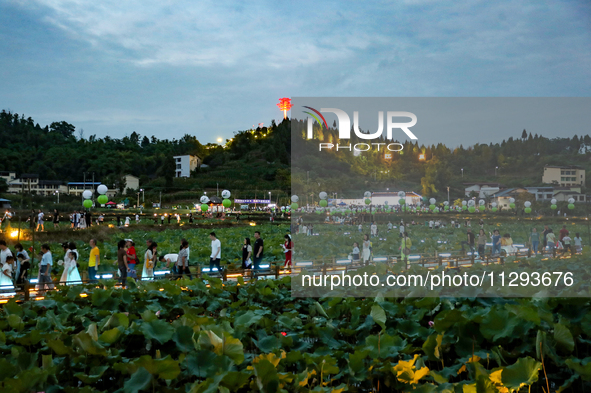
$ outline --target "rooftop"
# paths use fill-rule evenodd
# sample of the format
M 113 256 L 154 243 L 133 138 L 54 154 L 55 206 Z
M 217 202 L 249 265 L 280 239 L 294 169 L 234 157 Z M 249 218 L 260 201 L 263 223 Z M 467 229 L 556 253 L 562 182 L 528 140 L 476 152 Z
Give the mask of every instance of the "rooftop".
M 583 169 L 582 167 L 574 165 L 564 166 L 549 165 L 545 165 L 545 168 L 550 168 L 567 169 Z

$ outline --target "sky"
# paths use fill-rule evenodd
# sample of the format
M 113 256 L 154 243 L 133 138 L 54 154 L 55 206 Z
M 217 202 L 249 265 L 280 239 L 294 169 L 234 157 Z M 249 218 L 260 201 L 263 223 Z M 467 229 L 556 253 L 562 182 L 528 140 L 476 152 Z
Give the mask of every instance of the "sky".
M 0 108 L 31 117 L 43 126 L 54 121 L 67 121 L 88 135 L 122 137 L 135 131 L 143 135 L 172 139 L 191 133 L 203 143 L 213 142 L 260 123 L 268 124 L 283 117 L 276 105 L 280 97 L 589 97 L 591 89 L 591 4 L 587 1 L 441 1 L 427 0 L 342 2 L 328 1 L 154 1 L 12 0 L 0 0 Z M 496 142 L 515 134 L 512 129 L 495 132 L 425 136 L 423 143 L 445 142 L 450 145 Z M 558 129 L 542 134 L 549 137 L 570 135 L 569 130 Z

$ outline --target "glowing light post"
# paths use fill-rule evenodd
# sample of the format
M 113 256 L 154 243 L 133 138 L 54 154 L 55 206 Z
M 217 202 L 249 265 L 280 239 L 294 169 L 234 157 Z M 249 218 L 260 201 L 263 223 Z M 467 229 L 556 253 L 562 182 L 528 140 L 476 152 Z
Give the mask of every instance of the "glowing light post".
M 284 97 L 279 99 L 279 103 L 277 105 L 282 112 L 283 110 L 284 118 L 285 120 L 287 117 L 287 111 L 291 109 L 292 108 L 291 99 L 289 98 Z

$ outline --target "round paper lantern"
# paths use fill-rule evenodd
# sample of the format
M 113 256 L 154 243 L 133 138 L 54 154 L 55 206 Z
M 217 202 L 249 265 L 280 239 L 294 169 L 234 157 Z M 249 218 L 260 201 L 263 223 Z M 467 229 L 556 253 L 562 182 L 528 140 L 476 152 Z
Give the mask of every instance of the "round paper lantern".
M 294 204 L 295 203 L 299 202 L 299 197 L 297 195 L 293 195 L 291 196 L 291 200 Z
M 463 211 L 467 210 L 469 208 L 465 205 L 463 205 L 462 208 Z
M 207 204 L 203 203 L 200 207 L 201 207 L 201 211 L 204 212 L 208 210 L 209 206 Z
M 376 214 L 376 210 L 375 209 L 371 211 L 372 216 L 374 214 Z
M 97 202 L 102 205 L 106 204 L 108 201 L 108 197 L 105 195 L 99 195 L 97 199 Z
M 325 192 L 320 192 L 319 194 L 319 198 L 323 200 L 326 199 L 327 199 L 327 193 Z
M 485 205 L 485 201 L 482 199 L 479 200 L 479 205 Z
M 366 198 L 370 198 L 372 195 L 373 194 L 369 191 L 367 191 L 364 193 L 364 197 Z
M 448 206 L 449 204 L 449 202 L 447 201 L 445 201 L 443 202 L 444 206 Z
M 202 195 L 204 196 L 201 196 L 200 201 L 202 204 L 206 204 L 210 201 L 208 197 L 206 195 Z
M 92 191 L 88 190 L 85 190 L 82 195 L 83 195 L 84 200 L 85 199 L 91 199 L 93 194 Z
M 494 208 L 498 207 L 497 206 L 497 203 L 496 202 L 492 202 L 491 206 Z
M 514 198 L 510 198 L 509 201 L 510 203 L 514 203 L 515 201 L 515 199 Z
M 91 208 L 93 204 L 91 200 L 88 199 L 83 201 L 83 206 L 86 208 Z
M 227 199 L 224 199 L 222 202 L 222 204 L 225 208 L 229 208 L 230 207 L 232 203 L 231 200 Z
M 576 201 L 572 198 L 569 198 L 568 201 L 569 204 L 574 204 L 575 202 Z
M 437 207 L 433 204 L 430 204 L 429 207 L 430 210 L 433 210 Z
M 293 210 L 297 210 L 299 206 L 298 203 L 294 202 L 291 205 L 291 209 Z
M 550 206 L 552 210 L 556 210 L 557 209 L 557 205 L 555 204 L 553 204 Z
M 515 206 L 515 203 L 511 203 L 509 204 L 510 208 L 515 208 L 516 204 Z
M 327 207 L 328 205 L 328 204 L 327 200 L 323 199 L 322 199 L 319 201 L 319 205 L 322 207 Z
M 364 201 L 366 205 L 372 204 L 371 203 L 371 199 L 367 198 L 368 199 L 364 199 L 366 200 Z
M 485 210 L 485 206 L 484 205 L 480 205 L 479 208 L 480 211 L 484 211 Z
M 475 201 L 473 200 L 469 200 L 468 202 L 468 206 L 475 206 Z
M 430 198 L 429 202 L 430 202 L 431 205 L 434 205 L 436 203 L 436 199 L 434 198 Z
M 401 199 L 403 198 L 399 199 L 399 201 L 398 201 L 400 205 L 404 205 L 405 203 L 405 199 Z
M 437 207 L 436 206 L 433 210 L 434 213 L 438 213 L 439 212 L 439 208 Z
M 351 209 L 348 208 L 344 211 L 348 214 L 350 214 L 351 213 Z
M 322 210 L 318 209 L 314 212 L 317 214 L 321 214 L 322 212 Z
M 105 185 L 102 184 L 98 186 L 97 191 L 99 194 L 103 195 L 107 193 L 108 189 L 109 188 Z
M 574 210 L 575 206 L 573 203 L 569 203 L 568 206 L 568 208 L 572 210 L 573 208 Z
M 495 207 L 494 207 L 490 210 L 494 213 L 497 212 L 498 209 Z
M 449 210 L 449 206 L 447 205 L 444 206 L 444 211 L 448 211 Z
M 426 204 L 428 201 L 428 197 L 424 196 L 425 197 L 422 197 L 423 204 L 424 202 Z
M 524 201 L 524 206 L 527 208 L 531 207 L 531 203 L 530 201 L 526 201 L 525 203 Z
M 556 205 L 557 201 L 557 200 L 553 198 L 552 200 L 551 198 L 551 205 Z
M 526 207 L 524 210 L 526 214 L 527 212 L 527 214 L 531 213 L 532 209 L 530 207 Z
M 405 197 L 405 193 L 404 191 L 400 191 L 399 190 L 398 195 L 400 198 L 404 198 Z
M 232 193 L 228 190 L 223 190 L 221 195 L 222 195 L 223 198 L 226 199 L 230 198 L 231 194 Z
M 467 203 L 464 199 L 462 202 L 463 207 L 464 206 L 468 205 L 467 204 Z
M 474 206 L 470 206 L 469 209 L 468 209 L 470 213 L 474 213 L 476 209 L 475 208 Z

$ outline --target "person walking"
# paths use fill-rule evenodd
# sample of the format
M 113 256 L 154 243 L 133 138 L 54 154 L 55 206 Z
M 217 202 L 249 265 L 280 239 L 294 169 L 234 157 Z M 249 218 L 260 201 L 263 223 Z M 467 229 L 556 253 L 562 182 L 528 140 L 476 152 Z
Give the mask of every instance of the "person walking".
M 475 237 L 470 228 L 468 228 L 467 231 L 467 240 L 461 242 L 462 250 L 463 251 L 465 251 L 464 245 L 468 245 L 468 248 L 469 246 L 471 252 L 474 252 L 475 238 Z
M 67 268 L 67 277 L 66 279 L 67 285 L 80 284 L 82 283 L 82 281 L 78 268 L 79 253 L 74 242 L 70 242 L 68 246 L 69 251 L 68 256 L 69 262 Z M 63 267 L 66 268 L 66 266 Z
M 69 247 L 69 243 L 65 241 L 62 245 L 64 252 L 63 267 L 63 271 L 59 281 L 59 285 L 65 285 L 67 281 L 69 262 L 70 262 L 69 257 L 70 259 L 69 252 L 70 252 Z
M 574 248 L 575 246 L 574 252 L 578 253 L 582 252 L 582 239 L 579 233 L 576 233 L 574 240 L 573 238 L 574 244 Z
M 10 255 L 4 261 L 1 265 L 0 282 L 0 292 L 10 292 L 14 291 L 14 286 L 12 278 L 14 261 L 14 256 Z
M 17 259 L 17 268 L 16 272 L 17 276 L 17 284 L 24 285 L 24 280 L 28 279 L 28 271 L 30 267 L 30 258 L 27 252 L 19 242 L 15 247 Z
M 534 226 L 530 235 L 529 240 L 531 246 L 531 250 L 533 253 L 535 257 L 536 255 L 537 257 L 540 238 L 539 233 L 538 233 L 536 228 Z
M 51 273 L 51 268 L 53 263 L 52 256 L 49 245 L 44 243 L 41 247 L 42 256 L 40 264 L 39 275 L 39 289 L 42 291 L 50 290 L 54 288 L 50 273 Z
M 117 258 L 117 262 L 118 268 L 120 275 L 121 284 L 123 288 L 126 288 L 127 276 L 129 269 L 127 261 L 127 253 L 125 248 L 126 246 L 126 241 L 122 239 L 118 243 Z
M 284 250 L 285 256 L 285 258 L 284 269 L 288 267 L 291 268 L 292 264 L 292 257 L 293 243 L 290 236 L 287 234 L 283 237 L 285 238 L 285 242 L 282 246 Z
M 499 230 L 495 229 L 492 236 L 491 235 L 492 247 L 492 255 L 499 255 L 501 252 L 501 238 Z
M 364 239 L 362 244 L 363 254 L 363 262 L 366 266 L 369 265 L 369 261 L 371 257 L 371 243 L 370 238 L 368 234 L 364 234 Z
M 183 239 L 181 243 L 181 248 L 179 252 L 176 264 L 177 273 L 182 277 L 185 273 L 192 281 L 192 277 L 189 266 L 189 244 L 187 240 Z M 218 267 L 219 271 L 219 257 L 217 261 Z M 210 262 L 210 273 L 211 271 L 211 260 Z M 215 233 L 214 235 L 212 231 L 213 237 L 215 237 Z M 210 233 L 210 239 L 212 236 Z M 217 241 L 219 245 L 219 240 L 217 240 Z
M 477 242 L 478 248 L 478 255 L 480 259 L 484 259 L 485 257 L 485 249 L 487 237 L 485 233 L 484 229 L 480 228 Z
M 210 232 L 211 247 L 212 251 L 210 257 L 210 273 L 213 272 L 213 267 L 217 267 L 218 272 L 220 271 L 221 249 L 221 243 L 219 239 L 217 239 L 215 232 Z
M 40 226 L 41 227 L 41 231 L 44 231 L 44 223 L 43 219 L 44 217 L 44 213 L 41 211 L 43 210 L 39 210 L 37 217 L 37 226 L 36 231 L 39 231 Z
M 253 249 L 254 258 L 253 263 L 254 261 L 254 269 L 259 269 L 263 258 L 264 247 L 264 243 L 262 238 L 260 237 L 260 233 L 261 232 L 257 231 L 254 233 L 255 241 Z
M 360 259 L 360 253 L 359 244 L 356 242 L 354 242 L 352 251 L 351 255 L 351 259 L 353 263 L 358 262 Z
M 246 237 L 243 242 L 242 251 L 242 263 L 241 268 L 244 269 L 248 269 L 252 268 L 252 258 L 253 247 L 252 249 L 250 238 Z
M 127 239 L 126 244 L 126 248 L 127 260 L 129 271 L 129 277 L 131 277 L 135 279 L 137 279 L 136 265 L 138 261 L 138 258 L 136 253 L 135 244 L 131 239 Z
M 151 242 L 144 256 L 144 262 L 143 266 L 141 280 L 153 280 L 155 263 L 157 255 L 157 242 Z
M 89 279 L 88 277 L 89 282 L 97 282 L 96 276 L 97 270 L 100 264 L 100 251 L 97 245 L 96 239 L 92 239 L 88 242 L 91 248 L 89 259 L 88 270 Z
M 408 258 L 410 254 L 411 250 L 412 242 L 410 238 L 409 237 L 407 232 L 404 232 L 403 237 L 400 248 L 401 254 L 401 259 L 406 263 L 408 262 Z
M 553 233 L 552 229 L 548 229 L 548 232 L 546 236 L 547 244 L 549 250 L 551 254 L 553 254 L 556 247 L 556 243 L 557 243 L 555 234 Z
M 59 213 L 57 209 L 54 209 L 53 218 L 53 222 L 54 228 L 58 228 L 59 226 L 59 217 L 60 219 Z

